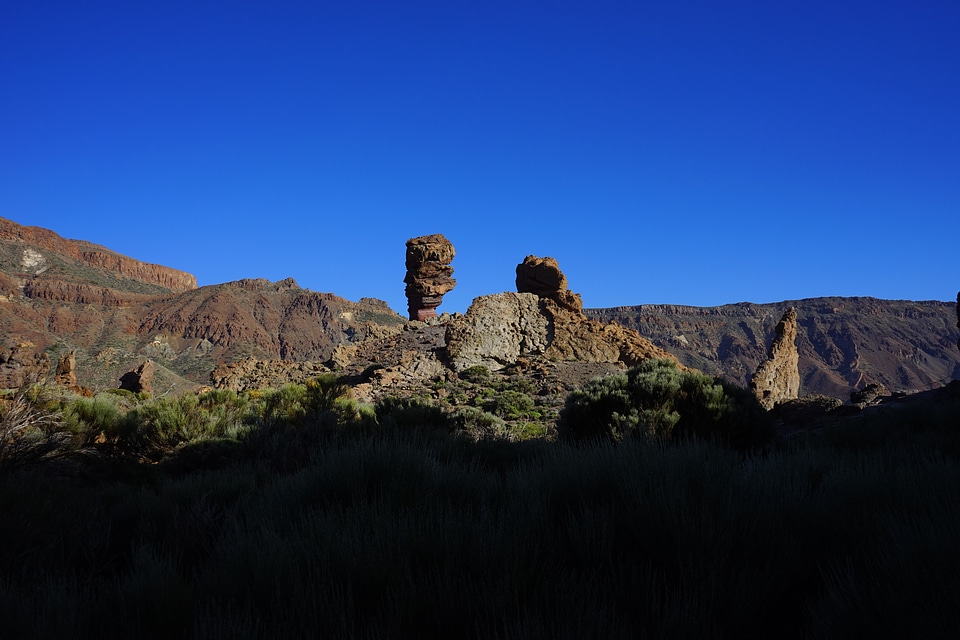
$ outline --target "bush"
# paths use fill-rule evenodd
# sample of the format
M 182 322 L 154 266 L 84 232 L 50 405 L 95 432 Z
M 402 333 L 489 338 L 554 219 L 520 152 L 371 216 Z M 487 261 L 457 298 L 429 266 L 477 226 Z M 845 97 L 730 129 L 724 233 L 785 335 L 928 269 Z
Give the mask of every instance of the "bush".
M 489 369 L 483 365 L 474 365 L 460 372 L 459 377 L 463 380 L 480 384 L 486 382 L 490 377 Z
M 17 468 L 62 456 L 67 450 L 67 445 L 72 439 L 71 435 L 66 429 L 61 415 L 48 409 L 39 389 L 23 387 L 13 393 L 0 398 L 0 473 Z
M 603 438 L 618 442 L 628 438 L 644 438 L 666 441 L 690 436 L 717 440 L 737 448 L 747 448 L 770 443 L 774 436 L 772 421 L 750 393 L 718 379 L 700 373 L 679 370 L 674 362 L 667 360 L 648 360 L 624 373 L 594 380 L 568 396 L 558 424 L 558 434 L 563 438 L 578 440 Z

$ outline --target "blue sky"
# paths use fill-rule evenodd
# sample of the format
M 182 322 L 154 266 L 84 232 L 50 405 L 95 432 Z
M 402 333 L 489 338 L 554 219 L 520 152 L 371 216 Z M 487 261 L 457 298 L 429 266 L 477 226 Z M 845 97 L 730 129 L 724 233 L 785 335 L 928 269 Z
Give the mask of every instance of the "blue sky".
M 589 308 L 662 302 L 705 306 L 743 301 L 764 302 L 829 295 L 952 300 L 960 286 L 960 9 L 956 0 L 906 1 L 542 2 L 215 2 L 193 1 L 56 2 L 12 0 L 0 6 L 0 216 L 95 242 L 135 258 L 189 271 L 204 285 L 248 277 L 295 278 L 302 286 L 354 299 L 377 296 L 403 313 L 404 241 L 413 236 L 443 232 L 458 250 L 454 265 L 458 283 L 439 310 L 464 311 L 475 296 L 514 289 L 515 266 L 528 254 L 555 257 Z

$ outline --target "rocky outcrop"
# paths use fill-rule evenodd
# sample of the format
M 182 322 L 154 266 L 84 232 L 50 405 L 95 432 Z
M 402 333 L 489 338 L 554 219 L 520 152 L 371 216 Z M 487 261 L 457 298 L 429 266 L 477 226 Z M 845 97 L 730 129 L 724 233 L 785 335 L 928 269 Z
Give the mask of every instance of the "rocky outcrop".
M 561 306 L 551 298 L 543 298 L 530 293 L 502 293 L 476 298 L 464 316 L 451 320 L 446 331 L 446 357 L 452 368 L 458 372 L 476 365 L 482 365 L 492 370 L 498 370 L 516 363 L 525 356 L 543 356 L 551 360 L 599 363 L 620 363 L 631 366 L 649 358 L 663 358 L 675 360 L 673 356 L 631 330 L 612 323 L 606 324 L 586 318 L 583 314 Z
M 43 381 L 46 377 L 50 368 L 50 359 L 45 353 L 35 351 L 35 345 L 29 342 L 21 342 L 0 351 L 0 389 L 18 388 L 22 386 Z
M 131 306 L 156 300 L 158 296 L 125 292 L 83 283 L 66 282 L 53 280 L 34 279 L 25 283 L 23 287 L 24 296 L 31 299 L 53 302 L 67 302 L 86 305 L 90 304 L 107 307 Z
M 21 225 L 0 217 L 0 240 L 7 240 L 26 245 L 21 261 L 21 272 L 30 275 L 41 273 L 49 267 L 49 260 L 38 249 L 52 252 L 61 256 L 67 257 L 97 269 L 110 272 L 120 277 L 153 285 L 175 292 L 185 291 L 197 288 L 196 278 L 191 274 L 159 265 L 145 263 L 123 256 L 98 245 L 83 241 L 65 239 L 52 231 L 41 228 Z
M 566 277 L 559 268 L 558 262 L 552 257 L 541 258 L 529 254 L 516 269 L 516 283 L 517 291 L 521 293 L 531 293 L 543 298 L 551 299 L 560 307 L 579 313 L 582 309 L 582 301 L 580 295 L 569 290 Z
M 120 379 L 119 389 L 124 389 L 136 393 L 144 392 L 148 393 L 152 392 L 152 384 L 154 376 L 154 366 L 152 362 L 148 360 L 142 363 L 137 369 L 125 373 Z
M 879 401 L 882 397 L 890 395 L 885 386 L 879 383 L 871 383 L 862 389 L 851 393 L 850 398 L 852 404 L 862 408 L 869 404 Z
M 782 317 L 775 329 L 775 336 L 768 353 L 768 358 L 760 364 L 750 382 L 750 387 L 760 403 L 769 410 L 779 403 L 798 398 L 800 385 L 799 358 L 796 346 L 797 326 L 797 314 L 792 306 Z
M 249 358 L 232 363 L 217 366 L 211 374 L 211 383 L 215 388 L 239 391 L 267 388 L 276 388 L 286 384 L 302 384 L 311 379 L 332 370 L 320 362 L 293 362 L 281 360 L 260 360 Z
M 74 387 L 77 383 L 76 374 L 76 358 L 74 350 L 62 355 L 59 360 L 56 369 L 54 381 L 58 384 L 70 387 Z
M 408 302 L 409 319 L 414 320 L 423 320 L 437 315 L 436 308 L 441 304 L 443 296 L 454 288 L 456 281 L 452 278 L 453 268 L 450 264 L 455 256 L 454 247 L 441 233 L 409 239 L 406 244 L 406 267 L 407 271 L 404 281 L 406 285 L 405 291 Z
M 508 292 L 475 298 L 466 314 L 448 324 L 446 335 L 446 353 L 450 364 L 458 372 L 473 366 L 482 365 L 492 369 L 499 369 L 514 363 L 522 356 L 545 354 L 551 340 L 551 323 L 542 299 L 532 293 L 512 293 Z

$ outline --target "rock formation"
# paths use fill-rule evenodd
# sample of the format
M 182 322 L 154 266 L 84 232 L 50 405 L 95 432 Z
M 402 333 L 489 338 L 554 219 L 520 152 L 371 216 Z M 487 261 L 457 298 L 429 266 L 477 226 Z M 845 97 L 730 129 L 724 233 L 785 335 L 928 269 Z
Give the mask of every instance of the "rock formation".
M 477 297 L 473 302 L 465 315 L 448 324 L 446 335 L 447 356 L 454 369 L 458 372 L 476 365 L 482 365 L 495 370 L 515 363 L 520 357 L 532 355 L 544 355 L 550 343 L 550 322 L 542 299 L 530 293 L 507 293 Z
M 152 391 L 152 383 L 154 375 L 154 366 L 152 362 L 148 360 L 142 363 L 137 369 L 126 373 L 120 378 L 120 383 L 119 388 L 131 391 L 135 393 Z
M 458 372 L 475 365 L 482 365 L 497 370 L 516 363 L 520 358 L 539 355 L 555 361 L 573 361 L 597 363 L 621 363 L 629 367 L 649 358 L 676 359 L 632 330 L 613 323 L 606 324 L 586 318 L 582 311 L 580 296 L 567 290 L 566 280 L 554 259 L 529 256 L 517 268 L 517 285 L 520 293 L 504 293 L 476 298 L 465 315 L 450 322 L 446 335 L 446 357 L 451 366 Z
M 852 404 L 862 408 L 869 404 L 877 402 L 881 398 L 890 394 L 885 386 L 879 383 L 871 383 L 862 389 L 851 393 L 850 398 Z
M 562 307 L 578 313 L 582 310 L 582 301 L 580 295 L 568 290 L 567 279 L 560 269 L 557 261 L 553 257 L 540 258 L 529 254 L 516 269 L 516 285 L 518 293 L 531 293 L 543 298 L 549 298 Z
M 761 404 L 767 409 L 771 409 L 778 403 L 798 398 L 800 382 L 799 365 L 799 355 L 796 347 L 797 325 L 797 314 L 792 306 L 782 317 L 775 329 L 775 336 L 770 347 L 767 359 L 759 365 L 750 382 L 750 387 Z
M 406 265 L 407 271 L 404 281 L 406 285 L 405 291 L 408 301 L 409 318 L 415 321 L 437 316 L 436 309 L 441 303 L 443 296 L 454 288 L 456 281 L 452 278 L 453 268 L 450 264 L 455 256 L 454 247 L 441 233 L 409 239 L 406 244 Z
M 957 312 L 958 320 L 957 327 L 960 328 L 960 292 L 958 292 L 957 299 Z M 958 349 L 960 349 L 960 339 L 958 339 Z
M 76 377 L 76 359 L 74 350 L 62 355 L 58 362 L 55 375 L 55 383 L 70 387 L 76 386 L 77 382 Z
M 35 345 L 30 342 L 21 342 L 0 351 L 0 389 L 18 388 L 22 386 L 43 381 L 50 369 L 50 362 L 48 356 L 44 353 L 35 353 Z

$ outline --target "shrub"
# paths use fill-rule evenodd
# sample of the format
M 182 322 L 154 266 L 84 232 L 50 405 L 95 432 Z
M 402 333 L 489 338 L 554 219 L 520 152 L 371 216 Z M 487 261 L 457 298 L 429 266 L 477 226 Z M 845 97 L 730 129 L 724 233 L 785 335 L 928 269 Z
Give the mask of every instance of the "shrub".
M 489 369 L 483 365 L 474 365 L 460 372 L 459 377 L 464 380 L 480 384 L 487 381 L 490 377 Z
M 498 393 L 491 399 L 484 402 L 484 409 L 489 412 L 506 419 L 516 419 L 531 416 L 534 412 L 535 404 L 533 399 L 525 393 L 512 390 L 505 390 Z
M 747 448 L 769 443 L 774 435 L 771 419 L 749 392 L 712 377 L 699 373 L 679 370 L 674 362 L 667 360 L 648 360 L 624 373 L 594 380 L 568 396 L 558 424 L 558 434 L 564 438 L 578 440 L 596 438 L 606 438 L 616 442 L 629 438 L 646 438 L 665 441 L 690 436 L 717 440 L 738 448 Z
M 39 389 L 30 388 L 26 386 L 0 399 L 0 471 L 4 472 L 27 465 L 58 457 L 64 454 L 72 436 L 66 429 L 62 416 L 48 409 Z

